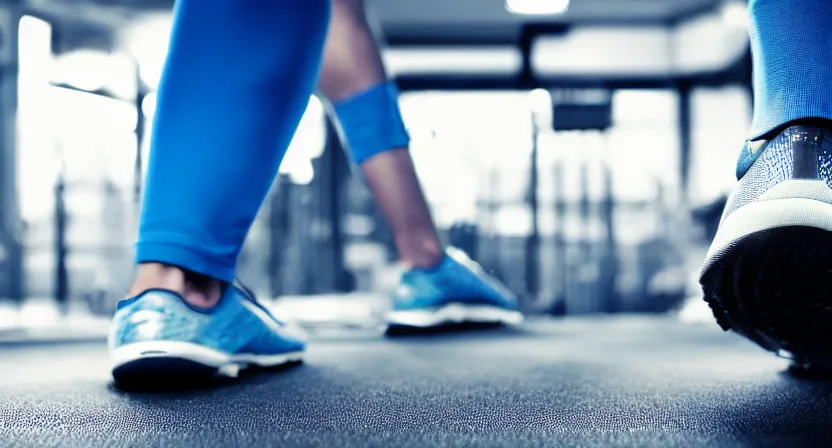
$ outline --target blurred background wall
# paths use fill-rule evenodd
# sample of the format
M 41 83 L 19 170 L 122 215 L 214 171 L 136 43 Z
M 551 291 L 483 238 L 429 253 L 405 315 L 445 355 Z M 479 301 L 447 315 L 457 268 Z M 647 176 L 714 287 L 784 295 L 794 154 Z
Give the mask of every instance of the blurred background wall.
M 374 1 L 367 2 L 390 43 L 384 57 L 404 93 L 400 104 L 412 137 L 412 152 L 445 241 L 463 249 L 522 296 L 525 310 L 537 313 L 666 312 L 699 294 L 695 275 L 734 177 L 734 163 L 750 123 L 751 104 L 746 3 L 726 0 L 575 1 L 566 13 L 542 16 L 511 13 L 519 6 L 491 0 Z M 158 1 L 0 1 L 2 118 L 0 301 L 46 300 L 107 315 L 128 286 L 139 207 L 155 107 L 155 96 L 170 29 L 170 2 Z M 397 270 L 391 236 L 359 175 L 343 153 L 336 128 L 327 120 L 326 105 L 313 96 L 272 191 L 252 231 L 240 263 L 240 277 L 265 297 L 387 291 L 395 282 Z

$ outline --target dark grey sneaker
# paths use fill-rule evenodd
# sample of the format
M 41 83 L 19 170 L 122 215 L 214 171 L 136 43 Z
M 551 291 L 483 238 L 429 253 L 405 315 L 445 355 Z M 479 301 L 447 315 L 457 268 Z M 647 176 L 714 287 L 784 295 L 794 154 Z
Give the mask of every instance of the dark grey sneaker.
M 738 186 L 727 202 L 717 234 L 707 255 L 700 279 L 706 299 L 723 329 L 740 333 L 766 349 L 793 360 L 797 367 L 832 369 L 832 130 L 820 127 L 796 125 L 786 129 L 771 140 L 747 143 L 737 167 Z

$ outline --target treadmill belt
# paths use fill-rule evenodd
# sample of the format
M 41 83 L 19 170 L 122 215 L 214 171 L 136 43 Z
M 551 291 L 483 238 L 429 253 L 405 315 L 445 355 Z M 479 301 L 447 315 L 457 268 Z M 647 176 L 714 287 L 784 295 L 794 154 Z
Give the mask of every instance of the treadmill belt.
M 110 382 L 105 347 L 101 343 L 56 344 L 0 348 L 0 445 L 7 447 L 170 447 L 323 446 L 327 447 L 524 446 L 829 446 L 832 441 L 832 381 L 801 379 L 786 373 L 787 363 L 712 325 L 685 325 L 664 317 L 601 317 L 533 321 L 518 329 L 498 329 L 391 338 L 348 330 L 313 336 L 306 364 L 280 371 L 249 374 L 236 381 L 219 383 L 205 389 L 159 393 L 118 391 Z

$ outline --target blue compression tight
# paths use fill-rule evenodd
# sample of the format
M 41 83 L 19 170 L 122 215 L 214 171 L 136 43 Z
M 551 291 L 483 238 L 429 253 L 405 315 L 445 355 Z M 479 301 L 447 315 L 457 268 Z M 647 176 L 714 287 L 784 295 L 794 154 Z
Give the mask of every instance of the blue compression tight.
M 750 0 L 749 4 L 751 19 L 751 37 L 754 67 L 754 82 L 755 108 L 751 134 L 752 140 L 787 123 L 804 118 L 823 118 L 832 120 L 832 0 Z
M 159 262 L 176 266 L 224 281 L 233 280 L 238 256 L 247 233 L 272 183 L 317 81 L 330 13 L 330 0 L 178 0 L 174 14 L 174 23 L 168 56 L 159 89 L 145 192 L 136 253 L 137 262 Z

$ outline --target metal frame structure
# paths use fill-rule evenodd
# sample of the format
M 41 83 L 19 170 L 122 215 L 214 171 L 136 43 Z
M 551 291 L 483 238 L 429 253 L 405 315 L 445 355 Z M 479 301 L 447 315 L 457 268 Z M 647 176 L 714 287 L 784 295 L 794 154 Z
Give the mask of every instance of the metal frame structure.
M 16 149 L 17 145 L 16 124 L 16 116 L 18 105 L 18 29 L 21 12 L 21 0 L 0 0 L 0 269 L 0 298 L 4 297 L 17 301 L 22 300 L 25 294 L 25 283 L 23 277 L 23 255 L 21 239 L 21 226 L 16 181 Z

